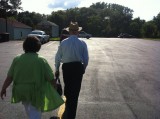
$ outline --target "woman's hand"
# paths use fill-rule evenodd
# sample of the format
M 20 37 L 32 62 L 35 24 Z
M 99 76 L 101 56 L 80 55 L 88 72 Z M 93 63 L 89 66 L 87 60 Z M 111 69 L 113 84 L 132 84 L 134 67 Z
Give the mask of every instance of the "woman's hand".
M 57 89 L 57 86 L 56 81 L 58 80 L 54 79 L 51 81 L 52 86 L 56 89 Z
M 2 89 L 0 94 L 2 101 L 4 99 L 4 95 L 6 98 L 6 89 Z
M 2 88 L 0 95 L 2 100 L 4 99 L 4 95 L 6 98 L 6 90 L 11 83 L 12 83 L 13 79 L 12 77 L 8 76 L 7 76 L 6 80 L 5 80 L 3 85 Z
M 56 71 L 55 73 L 55 77 L 58 78 L 59 78 L 59 71 Z

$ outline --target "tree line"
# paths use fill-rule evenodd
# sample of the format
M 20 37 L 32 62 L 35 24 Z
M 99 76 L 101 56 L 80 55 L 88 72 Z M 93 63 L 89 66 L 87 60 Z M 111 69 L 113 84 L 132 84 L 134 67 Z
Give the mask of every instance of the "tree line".
M 67 27 L 71 20 L 72 21 L 76 21 L 80 24 L 79 25 L 83 27 L 83 30 L 87 32 L 92 34 L 95 37 L 116 37 L 121 33 L 128 33 L 138 38 L 143 38 L 141 37 L 150 38 L 160 38 L 160 13 L 151 20 L 149 21 L 142 20 L 138 17 L 133 19 L 133 10 L 127 7 L 121 5 L 102 2 L 93 3 L 90 7 L 75 8 L 71 8 L 66 10 L 53 11 L 50 15 L 40 14 L 38 13 L 25 11 L 21 12 L 17 12 L 17 9 L 24 9 L 20 7 L 21 3 L 21 0 L 1 0 L 0 4 L 1 4 L 0 10 L 6 12 L 3 12 L 0 17 L 4 17 L 7 16 L 7 18 L 17 20 L 25 24 L 30 26 L 34 29 L 36 29 L 36 25 L 40 22 L 44 20 L 47 20 L 53 22 L 59 26 L 60 32 L 63 28 Z M 8 5 L 3 3 L 8 3 L 9 7 Z

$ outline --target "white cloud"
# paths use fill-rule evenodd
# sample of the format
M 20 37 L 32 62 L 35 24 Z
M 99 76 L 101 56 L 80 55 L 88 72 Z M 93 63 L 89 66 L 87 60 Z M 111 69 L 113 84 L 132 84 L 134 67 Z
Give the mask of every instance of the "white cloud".
M 78 7 L 79 3 L 80 5 L 80 0 L 69 0 L 71 1 L 67 0 L 69 1 L 63 0 L 54 0 L 52 3 L 48 4 L 48 7 L 52 9 L 59 8 L 63 9 L 67 9 L 71 8 Z

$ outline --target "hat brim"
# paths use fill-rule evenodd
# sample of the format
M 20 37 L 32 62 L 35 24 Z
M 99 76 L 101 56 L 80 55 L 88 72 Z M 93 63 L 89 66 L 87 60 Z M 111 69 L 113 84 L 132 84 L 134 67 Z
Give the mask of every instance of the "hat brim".
M 82 29 L 82 27 L 80 27 L 79 26 L 78 31 L 81 31 Z M 64 29 L 67 31 L 69 31 L 69 27 L 68 27 Z

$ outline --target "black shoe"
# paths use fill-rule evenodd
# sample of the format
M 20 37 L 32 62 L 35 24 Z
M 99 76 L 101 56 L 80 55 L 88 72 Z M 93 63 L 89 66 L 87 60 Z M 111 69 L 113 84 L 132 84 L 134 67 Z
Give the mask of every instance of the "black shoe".
M 58 119 L 60 118 L 56 116 L 52 116 L 52 117 L 49 118 L 51 119 Z

